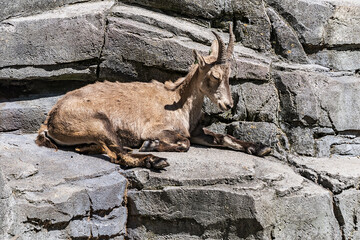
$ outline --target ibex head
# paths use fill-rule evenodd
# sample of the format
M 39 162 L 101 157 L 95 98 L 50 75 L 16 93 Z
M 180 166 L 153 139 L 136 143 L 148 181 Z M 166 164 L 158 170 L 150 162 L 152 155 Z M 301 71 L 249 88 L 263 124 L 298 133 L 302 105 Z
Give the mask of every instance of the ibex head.
M 202 92 L 214 103 L 223 111 L 230 110 L 233 106 L 233 102 L 230 89 L 229 82 L 230 70 L 231 72 L 230 63 L 230 59 L 233 53 L 234 45 L 234 36 L 231 24 L 229 28 L 230 34 L 229 43 L 227 49 L 224 43 L 220 36 L 215 32 L 213 32 L 216 38 L 213 42 L 211 48 L 211 54 L 205 57 L 201 56 L 195 49 L 194 51 L 194 55 L 199 65 L 199 69 L 205 76 L 204 80 L 200 86 L 200 91 Z

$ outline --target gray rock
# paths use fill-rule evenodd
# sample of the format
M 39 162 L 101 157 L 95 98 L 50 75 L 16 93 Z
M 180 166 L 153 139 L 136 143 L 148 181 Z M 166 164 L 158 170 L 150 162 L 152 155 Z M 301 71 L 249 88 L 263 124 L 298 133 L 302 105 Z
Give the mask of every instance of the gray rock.
M 300 63 L 308 63 L 307 56 L 301 44 L 298 39 L 298 37 L 294 31 L 294 30 L 290 28 L 284 20 L 271 8 L 267 8 L 267 14 L 269 17 L 272 24 L 273 32 L 275 39 L 272 43 L 276 53 L 292 61 Z
M 278 118 L 279 100 L 277 90 L 274 85 L 270 83 L 260 84 L 256 84 L 249 82 L 247 82 L 240 85 L 239 98 L 243 99 L 245 105 L 247 116 L 247 121 L 276 122 Z M 238 104 L 242 104 L 240 100 Z
M 266 10 L 264 6 L 263 1 L 257 0 L 251 1 L 237 0 L 233 0 L 228 2 L 230 3 L 232 10 L 232 14 L 236 22 L 235 33 L 244 46 L 255 49 L 262 50 L 269 50 L 271 47 L 270 41 L 271 29 L 271 25 L 269 20 L 266 14 Z
M 25 16 L 36 14 L 59 7 L 63 6 L 67 4 L 72 4 L 82 2 L 84 2 L 84 0 L 64 0 L 60 1 L 42 0 L 27 1 L 15 0 L 10 2 L 5 0 L 0 0 L 0 4 L 2 7 L 0 10 L 0 21 L 10 18 L 14 17 Z M 92 0 L 87 0 L 90 1 Z
M 345 239 L 356 239 L 360 238 L 359 224 L 360 214 L 360 190 L 351 189 L 350 190 L 346 190 L 340 194 L 335 197 L 335 201 L 336 209 L 335 213 L 339 215 L 338 217 L 341 221 L 340 222 L 342 232 Z
M 4 21 L 0 24 L 0 55 L 8 57 L 0 59 L 0 68 L 10 68 L 6 70 L 2 70 L 3 77 L 11 78 L 8 71 L 14 71 L 15 78 L 21 76 L 33 76 L 34 74 L 22 68 L 38 66 L 47 70 L 49 65 L 55 65 L 63 63 L 74 63 L 99 58 L 104 39 L 105 18 L 105 14 L 114 3 L 113 1 L 102 1 L 104 2 L 86 3 L 71 5 L 36 15 L 11 19 Z M 79 70 L 74 70 L 64 69 L 66 74 L 72 73 L 79 74 Z M 55 75 L 59 75 L 59 71 L 55 71 Z M 45 75 L 40 69 L 40 74 Z M 88 72 L 91 70 L 84 70 Z
M 333 147 L 332 151 L 334 154 L 341 155 L 359 156 L 360 156 L 360 144 L 349 144 L 349 142 L 345 142 L 344 144 L 336 145 Z
M 101 77 L 106 77 L 108 73 L 117 74 L 125 79 L 132 79 L 144 81 L 149 81 L 154 78 L 160 80 L 150 72 L 146 71 L 148 67 L 160 69 L 165 69 L 175 71 L 187 72 L 189 66 L 193 63 L 192 48 L 189 44 L 167 31 L 145 24 L 125 19 L 110 17 L 103 54 L 104 54 L 105 61 L 100 65 L 101 69 L 100 74 Z M 207 49 L 200 45 L 204 51 Z
M 167 12 L 183 15 L 187 17 L 204 19 L 206 23 L 210 20 L 221 27 L 225 25 L 224 20 L 231 20 L 235 19 L 237 24 L 236 23 L 235 33 L 243 44 L 248 47 L 258 49 L 270 49 L 270 31 L 271 27 L 268 19 L 266 15 L 264 6 L 262 2 L 257 0 L 255 1 L 231 0 L 213 1 L 191 1 L 187 0 L 177 1 L 165 1 L 161 0 L 151 1 L 143 0 L 139 1 L 129 0 L 124 0 L 125 3 L 135 3 L 144 6 L 161 10 Z
M 339 50 L 325 49 L 323 50 L 318 52 L 314 54 L 309 55 L 313 62 L 320 65 L 339 71 L 354 71 L 358 69 L 360 69 L 360 65 L 358 60 L 360 57 L 360 51 L 346 50 Z
M 360 154 L 360 148 L 359 150 L 360 142 L 360 138 L 358 137 L 342 135 L 338 135 L 334 136 L 333 135 L 330 135 L 322 137 L 316 139 L 316 156 L 321 157 L 328 157 L 332 155 L 338 155 L 359 156 Z
M 159 173 L 141 169 L 128 170 L 126 174 L 135 188 L 128 191 L 129 207 L 128 234 L 131 239 L 153 238 L 158 239 L 222 239 L 226 238 L 233 239 L 269 239 L 270 237 L 284 239 L 288 237 L 292 239 L 311 239 L 315 236 L 325 239 L 340 239 L 340 232 L 332 210 L 332 202 L 330 193 L 322 189 L 298 176 L 288 167 L 270 158 L 263 159 L 233 151 L 192 147 L 189 152 L 176 155 L 172 153 L 158 153 L 158 155 L 169 159 L 170 166 L 166 171 Z
M 280 113 L 280 120 L 291 124 L 296 123 L 300 123 L 305 126 L 314 126 L 319 125 L 325 127 L 332 127 L 331 123 L 328 117 L 328 114 L 322 105 L 321 94 L 328 92 L 325 89 L 328 85 L 329 78 L 320 74 L 308 73 L 300 71 L 295 71 L 293 72 L 274 72 L 273 78 L 274 78 L 279 93 L 281 110 Z
M 277 61 L 275 62 L 273 62 L 272 65 L 273 70 L 288 71 L 294 71 L 298 70 L 306 72 L 318 72 L 325 73 L 328 75 L 337 74 L 334 72 L 328 72 L 331 70 L 328 68 L 320 65 L 312 64 L 304 64 L 288 63 Z M 348 74 L 350 73 L 346 73 L 342 72 L 341 74 Z M 352 72 L 351 75 L 353 75 Z
M 174 0 L 170 1 L 160 0 L 151 1 L 145 0 L 122 0 L 122 2 L 127 3 L 133 3 L 152 8 L 158 9 L 164 11 L 169 11 L 174 13 L 178 13 L 182 15 L 193 17 L 201 17 L 207 19 L 213 19 L 221 16 L 222 12 L 224 11 L 225 5 L 225 1 L 223 0 L 219 1 L 215 0 L 205 1 L 198 1 L 184 0 L 178 1 Z
M 320 46 L 324 43 L 323 41 L 323 37 L 327 30 L 327 24 L 329 20 L 333 14 L 333 9 L 332 5 L 322 1 L 300 0 L 295 2 L 291 0 L 267 0 L 266 2 L 278 12 L 291 26 L 297 33 L 299 37 L 301 43 L 305 45 L 305 49 L 308 46 Z
M 301 174 L 305 177 L 309 178 L 308 176 L 310 175 L 313 181 L 321 185 L 336 194 L 340 193 L 345 190 L 352 188 L 357 189 L 359 185 L 360 179 L 360 173 L 357 167 L 360 161 L 358 157 L 347 157 L 333 156 L 331 157 L 316 158 L 304 157 L 290 157 L 290 162 L 298 168 Z M 340 163 L 341 167 L 338 167 Z
M 341 77 L 337 78 L 332 78 L 328 79 L 328 85 L 320 91 L 320 95 L 321 103 L 324 109 L 326 109 L 332 122 L 334 128 L 339 132 L 351 130 L 355 130 L 355 131 L 360 129 L 360 120 L 358 116 L 360 115 L 359 100 L 360 89 L 359 80 L 360 78 L 354 77 Z
M 119 4 L 111 9 L 111 16 L 117 17 L 143 23 L 169 32 L 177 36 L 187 37 L 193 40 L 193 41 L 203 43 L 209 45 L 211 44 L 214 37 L 209 28 L 203 27 L 180 18 L 172 17 L 165 14 L 144 9 L 144 8 L 128 5 L 123 4 Z
M 43 98 L 32 100 L 22 100 L 10 102 L 6 102 L 0 103 L 0 132 L 18 131 L 26 133 L 32 132 L 36 132 L 41 124 L 45 119 L 46 115 L 59 98 L 60 97 L 49 97 L 47 98 Z
M 325 43 L 331 46 L 338 46 L 345 45 L 350 46 L 359 44 L 360 42 L 359 38 L 357 37 L 360 33 L 360 19 L 359 21 L 360 13 L 360 5 L 358 1 L 328 1 L 336 6 L 335 7 L 332 17 L 329 19 L 324 39 Z
M 43 79 L 50 80 L 84 80 L 82 79 L 92 80 L 96 79 L 96 71 L 97 65 L 93 65 L 95 61 L 91 61 L 88 63 L 84 63 L 64 64 L 60 64 L 55 67 L 51 66 L 44 66 L 34 67 L 30 66 L 18 67 L 7 67 L 0 69 L 0 79 L 23 80 Z
M 9 239 L 14 235 L 21 239 L 64 239 L 95 236 L 100 238 L 119 237 L 124 236 L 127 216 L 127 212 L 124 205 L 127 180 L 118 172 L 119 167 L 104 160 L 102 156 L 94 157 L 80 155 L 74 152 L 60 151 L 36 146 L 34 142 L 35 135 L 0 134 L 0 164 L 4 179 L 2 189 L 8 189 L 13 193 L 10 200 L 5 197 L 0 200 L 6 201 L 7 205 L 0 207 L 1 211 L 7 213 L 2 222 L 3 226 L 0 238 Z
M 315 156 L 315 146 L 314 133 L 312 129 L 299 127 L 293 127 L 295 128 L 287 129 L 286 132 L 288 133 L 289 139 L 292 145 L 291 150 L 301 155 L 311 156 Z
M 281 134 L 280 131 L 276 125 L 272 123 L 260 122 L 232 122 L 228 128 L 228 133 L 233 136 L 244 141 L 253 142 L 260 142 L 268 146 L 274 147 L 279 141 L 277 137 Z
M 247 80 L 257 80 L 268 81 L 269 77 L 270 69 L 270 64 L 265 62 L 260 61 L 255 58 L 255 59 L 240 57 L 236 57 L 232 64 L 232 72 L 231 77 L 232 77 L 236 79 Z M 237 54 L 237 52 L 234 53 Z M 236 48 L 235 51 L 237 50 Z

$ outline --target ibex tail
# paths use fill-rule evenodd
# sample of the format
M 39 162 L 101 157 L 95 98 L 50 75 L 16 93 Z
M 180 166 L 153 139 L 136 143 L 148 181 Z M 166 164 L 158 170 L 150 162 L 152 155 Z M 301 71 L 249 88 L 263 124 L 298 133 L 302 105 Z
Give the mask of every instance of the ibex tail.
M 45 146 L 45 147 L 58 149 L 58 148 L 48 136 L 47 133 L 47 128 L 46 124 L 42 124 L 38 132 L 38 135 L 35 141 L 36 144 L 40 146 Z

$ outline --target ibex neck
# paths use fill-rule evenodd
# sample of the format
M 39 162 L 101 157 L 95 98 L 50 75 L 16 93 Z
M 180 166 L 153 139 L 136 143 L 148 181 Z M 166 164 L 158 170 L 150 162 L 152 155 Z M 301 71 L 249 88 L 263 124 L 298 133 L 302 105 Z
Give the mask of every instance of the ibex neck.
M 192 131 L 196 126 L 201 117 L 201 111 L 204 99 L 204 94 L 200 90 L 200 86 L 205 76 L 199 71 L 198 67 L 193 71 L 191 78 L 187 79 L 187 82 L 185 83 L 177 89 L 180 99 L 181 104 L 183 105 L 182 110 L 188 119 L 189 123 L 189 131 Z M 189 77 L 191 76 L 186 76 Z

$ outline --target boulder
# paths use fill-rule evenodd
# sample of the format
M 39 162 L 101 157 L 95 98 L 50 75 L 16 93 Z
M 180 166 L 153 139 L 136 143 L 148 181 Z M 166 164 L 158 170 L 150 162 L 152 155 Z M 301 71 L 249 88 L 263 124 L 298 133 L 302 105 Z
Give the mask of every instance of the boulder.
M 344 191 L 340 194 L 335 197 L 335 201 L 337 212 L 339 216 L 342 231 L 345 239 L 356 239 L 360 238 L 360 232 L 358 227 L 360 216 L 360 190 L 350 189 Z
M 0 10 L 0 21 L 10 18 L 14 17 L 18 17 L 32 15 L 40 13 L 49 10 L 61 7 L 67 4 L 72 4 L 84 2 L 83 0 L 64 0 L 60 1 L 42 0 L 25 1 L 19 0 L 15 0 L 10 2 L 5 0 L 0 0 L 0 4 L 2 7 Z M 86 1 L 92 1 L 88 0 Z
M 177 1 L 165 1 L 161 0 L 151 1 L 143 0 L 139 1 L 131 0 L 121 0 L 125 3 L 133 3 L 170 13 L 172 15 L 183 15 L 190 18 L 201 19 L 200 22 L 209 26 L 209 24 L 225 28 L 226 28 L 226 21 L 234 21 L 236 24 L 234 31 L 239 41 L 240 41 L 247 47 L 261 50 L 270 49 L 270 34 L 271 26 L 266 14 L 265 8 L 262 1 L 258 0 L 252 1 L 237 0 L 207 1 L 191 1 L 187 0 Z
M 269 83 L 260 84 L 256 84 L 251 82 L 247 82 L 240 85 L 240 88 L 238 93 L 239 97 L 243 99 L 246 110 L 247 116 L 247 121 L 270 122 L 275 122 L 278 118 L 279 100 L 277 90 L 273 84 Z M 238 102 L 241 104 L 241 101 Z
M 279 92 L 280 104 L 280 116 L 281 121 L 291 124 L 300 123 L 305 126 L 317 126 L 330 127 L 332 126 L 327 113 L 323 107 L 320 95 L 327 92 L 325 89 L 328 85 L 329 80 L 327 76 L 321 74 L 302 72 L 304 71 L 284 72 L 275 71 L 273 76 L 277 88 Z
M 16 131 L 26 133 L 36 132 L 45 119 L 47 114 L 59 98 L 60 97 L 48 97 L 32 100 L 22 100 L 10 102 L 4 102 L 0 103 L 0 132 L 7 132 Z
M 329 19 L 324 39 L 325 44 L 332 46 L 339 46 L 343 45 L 349 47 L 360 44 L 360 39 L 357 37 L 360 33 L 360 2 L 352 0 L 342 1 L 335 0 L 330 0 L 329 3 L 335 5 L 335 8 L 331 18 Z
M 338 194 L 348 189 L 358 189 L 360 181 L 360 174 L 356 166 L 358 165 L 360 161 L 358 157 L 349 157 L 337 156 L 317 158 L 306 157 L 296 156 L 290 156 L 289 159 L 290 163 L 296 167 L 301 175 L 319 184 L 328 189 L 335 194 Z M 341 163 L 341 167 L 339 167 L 339 163 Z
M 349 77 L 345 76 L 345 77 L 332 78 L 328 79 L 328 84 L 325 88 L 321 89 L 320 95 L 321 103 L 323 107 L 328 113 L 334 128 L 339 132 L 348 131 L 360 131 L 360 121 L 359 117 L 360 111 L 359 107 L 360 102 L 359 98 L 360 90 L 360 78 L 356 77 Z
M 106 160 L 101 156 L 95 157 L 85 156 L 72 152 L 51 149 L 36 146 L 34 142 L 36 135 L 32 134 L 28 135 L 0 134 L 0 159 L 1 173 L 0 177 L 1 201 L 6 203 L 0 209 L 2 219 L 1 226 L 0 239 L 10 239 L 14 237 L 18 239 L 61 239 L 93 237 L 98 238 L 104 238 L 123 239 L 126 232 L 127 210 L 125 205 L 127 180 L 119 172 L 119 167 Z
M 360 69 L 360 65 L 358 60 L 360 57 L 360 51 L 348 50 L 347 51 L 346 48 L 343 50 L 325 49 L 318 52 L 314 54 L 310 54 L 309 56 L 312 60 L 314 63 L 331 68 L 331 69 L 339 71 L 353 71 L 353 72 L 359 69 Z
M 129 238 L 134 239 L 152 238 L 157 239 L 227 239 L 268 239 L 273 238 L 312 239 L 316 236 L 322 239 L 340 239 L 340 231 L 332 209 L 332 195 L 312 183 L 300 177 L 289 167 L 271 158 L 262 159 L 234 151 L 192 147 L 188 153 L 182 153 L 175 155 L 171 153 L 158 153 L 158 155 L 169 159 L 170 167 L 164 172 L 154 172 L 144 169 L 127 170 L 124 174 L 128 177 L 130 184 L 128 194 L 129 211 L 128 228 Z
M 323 37 L 327 30 L 327 24 L 329 20 L 333 14 L 333 6 L 325 1 L 319 0 L 321 1 L 301 0 L 296 1 L 288 0 L 266 0 L 266 2 L 282 16 L 290 25 L 296 32 L 301 42 L 305 46 L 305 51 L 313 46 L 320 46 L 324 44 Z
M 0 27 L 0 55 L 8 57 L 0 59 L 0 79 L 25 78 L 31 78 L 42 77 L 49 78 L 54 75 L 56 78 L 60 75 L 72 75 L 74 79 L 78 76 L 89 75 L 90 78 L 96 78 L 95 65 L 100 57 L 105 33 L 105 13 L 115 3 L 111 1 L 104 1 L 102 2 L 86 3 L 71 5 L 54 10 L 26 17 L 14 18 L 3 21 Z M 51 75 L 49 71 L 55 71 Z
M 267 8 L 267 14 L 269 17 L 272 24 L 272 27 L 274 39 L 272 42 L 273 47 L 276 53 L 294 62 L 303 63 L 307 63 L 308 61 L 307 56 L 301 44 L 295 31 L 289 27 L 285 20 L 281 17 L 271 8 Z

